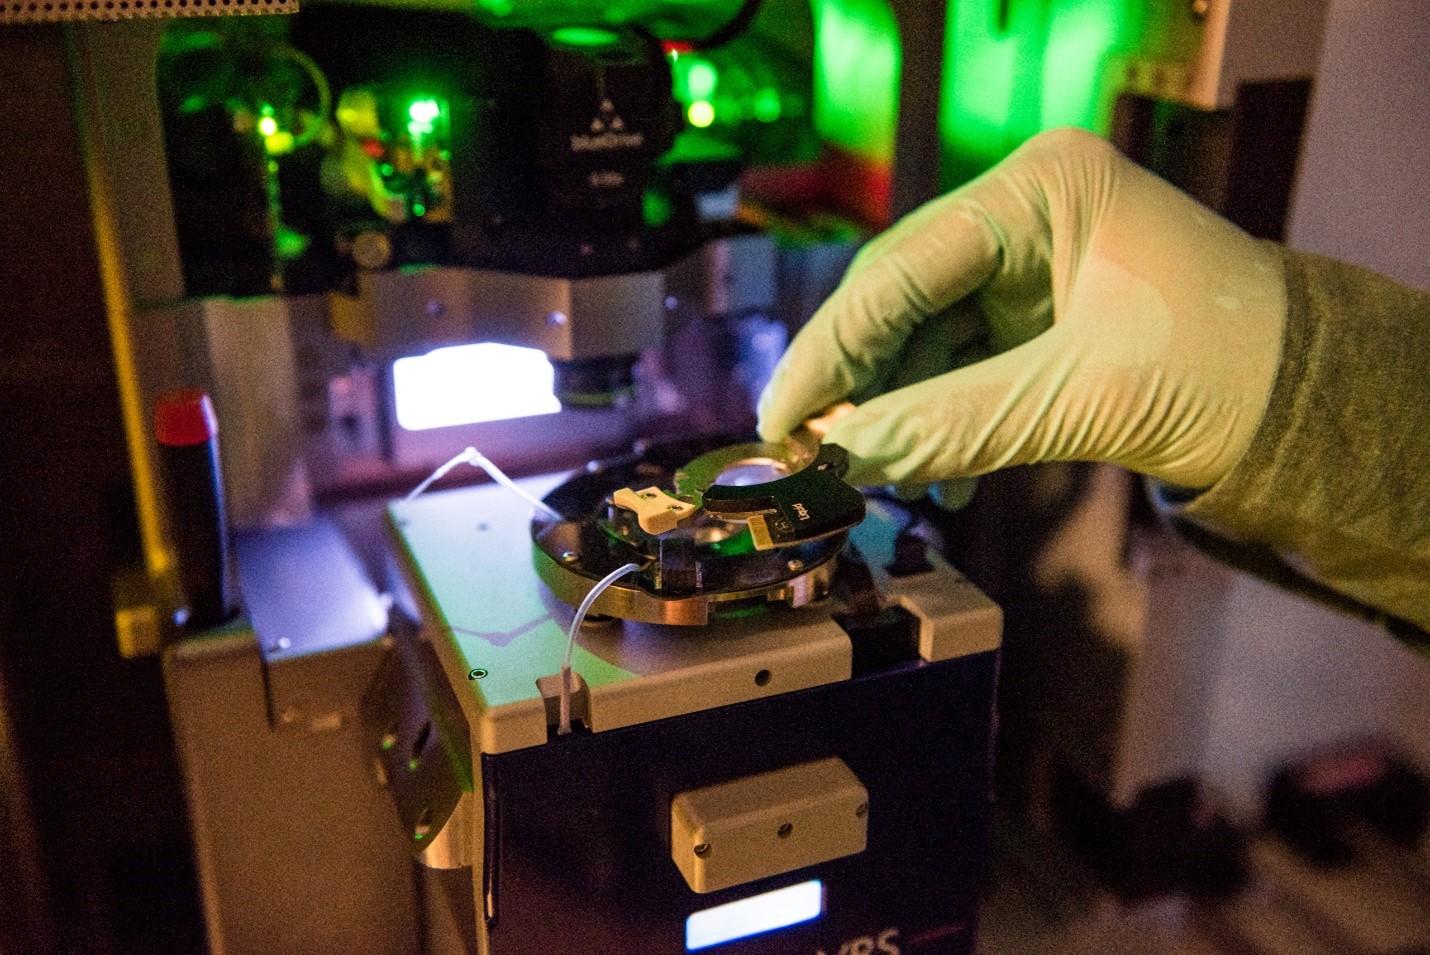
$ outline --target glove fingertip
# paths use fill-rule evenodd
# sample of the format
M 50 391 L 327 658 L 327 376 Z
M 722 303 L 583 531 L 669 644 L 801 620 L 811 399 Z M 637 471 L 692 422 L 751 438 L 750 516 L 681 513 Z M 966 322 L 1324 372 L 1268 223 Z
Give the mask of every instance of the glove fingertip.
M 761 441 L 769 443 L 778 442 L 789 435 L 793 429 L 780 426 L 772 421 L 768 422 L 762 418 L 757 421 L 757 432 Z
M 786 397 L 776 394 L 768 387 L 756 406 L 757 431 L 762 441 L 771 442 L 778 441 L 792 433 L 803 419 L 800 408 Z

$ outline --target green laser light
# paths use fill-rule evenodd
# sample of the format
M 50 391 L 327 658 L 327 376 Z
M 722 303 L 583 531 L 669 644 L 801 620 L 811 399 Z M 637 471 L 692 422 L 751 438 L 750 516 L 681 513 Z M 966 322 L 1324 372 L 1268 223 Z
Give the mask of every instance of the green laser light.
M 701 60 L 694 60 L 688 68 L 686 82 L 690 97 L 694 100 L 706 100 L 712 96 L 718 83 L 718 73 L 714 66 L 707 61 Z
M 771 87 L 764 87 L 758 91 L 753 102 L 753 112 L 756 119 L 762 122 L 769 123 L 777 121 L 782 115 L 782 104 L 778 91 Z
M 713 105 L 707 100 L 698 100 L 691 103 L 687 110 L 687 117 L 691 125 L 698 128 L 707 128 L 715 121 L 715 111 Z
M 409 116 L 414 124 L 430 125 L 440 114 L 441 110 L 440 105 L 433 99 L 423 99 L 412 103 L 409 108 Z
M 565 46 L 581 48 L 602 48 L 616 45 L 620 39 L 619 34 L 612 31 L 594 27 L 566 27 L 555 30 L 551 35 L 552 41 Z

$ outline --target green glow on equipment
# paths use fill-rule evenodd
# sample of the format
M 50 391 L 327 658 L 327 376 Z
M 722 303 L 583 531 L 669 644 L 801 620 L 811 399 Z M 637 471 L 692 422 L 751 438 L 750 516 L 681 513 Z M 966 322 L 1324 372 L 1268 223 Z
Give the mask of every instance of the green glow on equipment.
M 583 48 L 602 48 L 616 45 L 620 39 L 619 34 L 612 31 L 593 27 L 566 27 L 555 30 L 551 35 L 551 40 L 564 46 Z
M 689 53 L 684 54 L 672 53 L 669 58 L 672 70 L 673 92 L 676 99 L 687 104 L 699 100 L 712 100 L 719 82 L 719 70 L 712 62 L 699 54 Z
M 711 98 L 715 91 L 718 81 L 718 73 L 714 66 L 704 59 L 693 58 L 687 58 L 686 77 L 687 88 L 691 98 L 697 100 Z
M 307 249 L 310 243 L 309 237 L 297 232 L 288 226 L 280 224 L 275 232 L 275 248 L 280 258 L 286 260 L 292 260 L 301 256 Z
M 279 129 L 271 135 L 266 136 L 264 141 L 266 152 L 271 156 L 281 156 L 290 153 L 297 146 L 297 141 L 293 134 Z
M 282 129 L 276 116 L 274 107 L 264 103 L 259 109 L 259 117 L 255 128 L 262 138 L 265 151 L 270 157 L 283 156 L 293 151 L 297 144 L 297 139 L 293 133 Z
M 886 0 L 816 0 L 813 7 L 816 42 L 814 73 L 814 127 L 823 138 L 862 157 L 886 162 L 892 159 L 898 100 L 898 78 L 902 61 L 897 24 Z
M 691 125 L 700 128 L 709 127 L 715 120 L 715 109 L 709 101 L 703 100 L 698 100 L 691 103 L 687 111 L 687 117 Z
M 713 552 L 722 557 L 752 553 L 756 550 L 752 534 L 747 528 L 726 539 L 712 542 L 711 547 Z
M 782 116 L 782 104 L 778 90 L 772 87 L 764 87 L 757 92 L 753 102 L 753 114 L 757 120 L 767 123 L 774 123 Z
M 648 189 L 642 195 L 642 206 L 643 220 L 648 227 L 659 227 L 665 225 L 672 217 L 674 213 L 674 206 L 669 198 L 661 193 Z
M 1135 52 L 1148 18 L 1157 15 L 1139 0 L 1041 0 L 1013 3 L 1002 0 L 961 0 L 948 6 L 940 130 L 944 148 L 944 185 L 957 186 L 998 162 L 1030 136 L 1050 128 L 1072 125 L 1106 133 L 1114 93 L 1118 58 Z
M 412 103 L 408 110 L 409 116 L 413 122 L 430 125 L 440 114 L 441 108 L 435 100 L 424 99 Z
M 407 125 L 407 130 L 414 141 L 414 145 L 420 145 L 422 140 L 434 132 L 436 122 L 444 110 L 437 100 L 429 98 L 424 98 L 412 102 L 407 110 L 410 120 Z
M 1072 125 L 1096 129 L 1105 125 L 1111 99 L 1105 63 L 1110 54 L 1140 35 L 1141 5 L 1120 0 L 1082 0 L 1071 2 L 1064 1 L 1052 12 L 1044 54 L 1041 97 L 1041 128 Z

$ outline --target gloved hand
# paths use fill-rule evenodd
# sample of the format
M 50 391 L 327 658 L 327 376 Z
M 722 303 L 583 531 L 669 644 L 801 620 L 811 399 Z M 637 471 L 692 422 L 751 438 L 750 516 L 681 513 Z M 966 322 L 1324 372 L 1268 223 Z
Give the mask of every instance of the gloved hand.
M 759 431 L 765 440 L 779 440 L 806 419 L 847 398 L 859 407 L 833 423 L 825 438 L 851 452 L 850 482 L 861 484 L 935 483 L 1024 463 L 1055 460 L 1106 460 L 1180 486 L 1203 489 L 1227 473 L 1249 446 L 1268 403 L 1278 366 L 1287 305 L 1278 254 L 1120 155 L 1112 146 L 1082 130 L 1060 130 L 1037 136 L 993 170 L 968 185 L 927 204 L 875 239 L 857 256 L 842 284 L 794 339 L 759 402 Z

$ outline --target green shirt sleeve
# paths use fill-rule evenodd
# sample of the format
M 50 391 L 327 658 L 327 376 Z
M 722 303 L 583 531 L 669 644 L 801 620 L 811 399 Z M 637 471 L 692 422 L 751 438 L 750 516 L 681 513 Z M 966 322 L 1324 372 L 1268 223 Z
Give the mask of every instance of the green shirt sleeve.
M 1273 551 L 1289 566 L 1338 593 L 1389 616 L 1392 632 L 1430 653 L 1430 482 L 1430 297 L 1358 267 L 1282 248 L 1289 308 L 1281 363 L 1265 416 L 1248 451 L 1224 478 L 1180 507 L 1181 515 L 1224 537 Z

